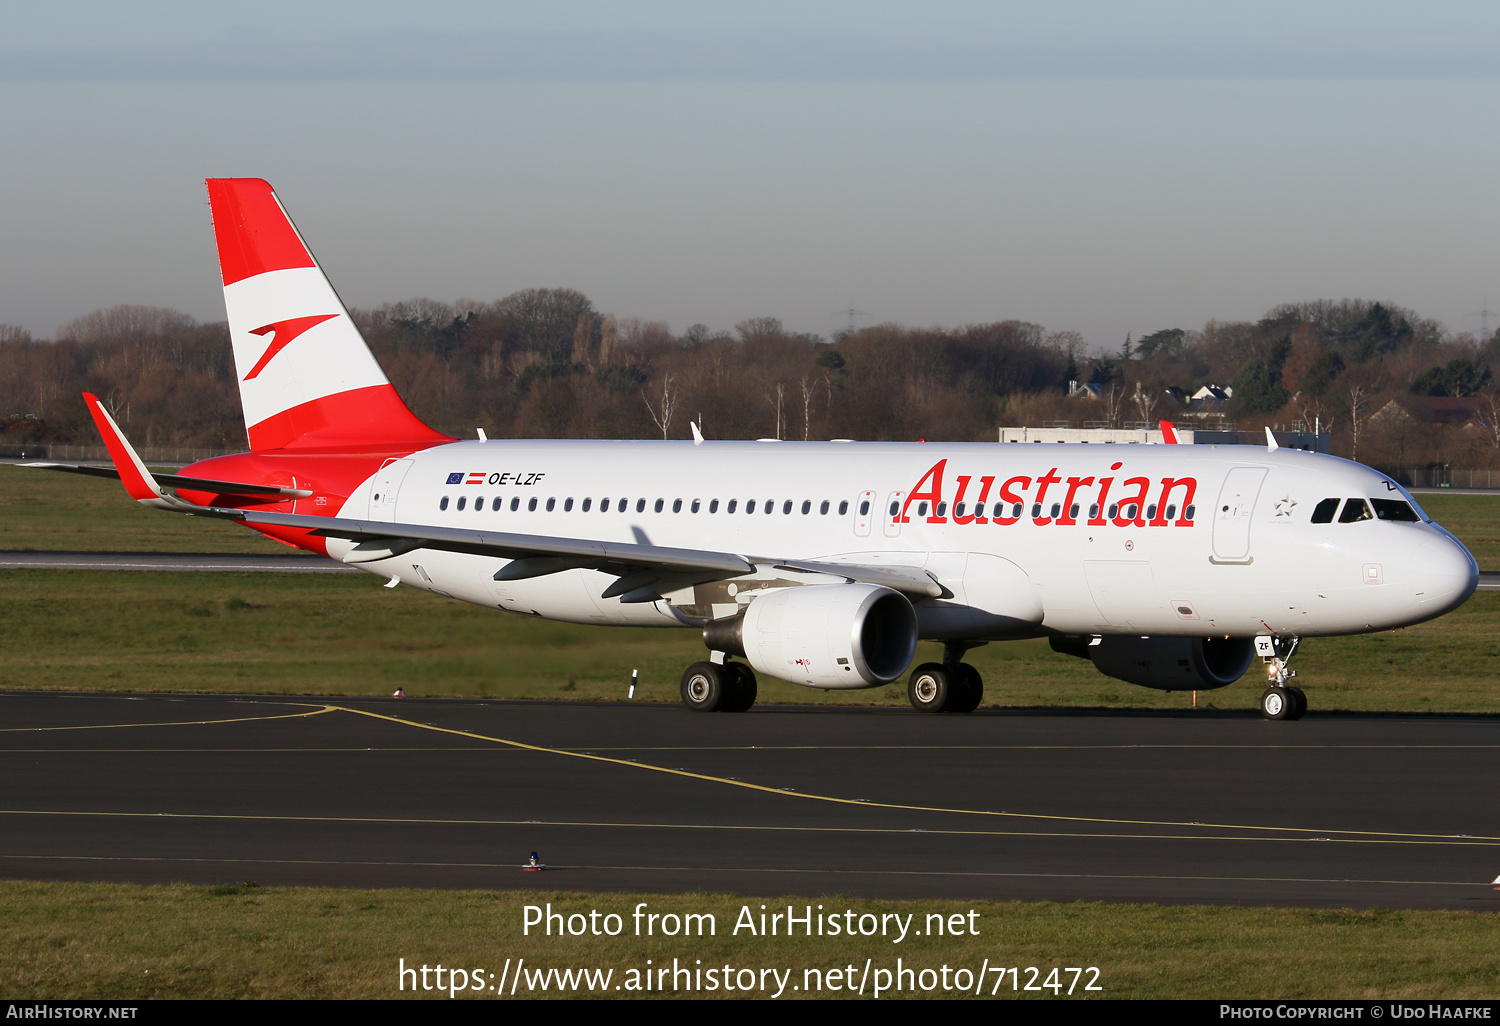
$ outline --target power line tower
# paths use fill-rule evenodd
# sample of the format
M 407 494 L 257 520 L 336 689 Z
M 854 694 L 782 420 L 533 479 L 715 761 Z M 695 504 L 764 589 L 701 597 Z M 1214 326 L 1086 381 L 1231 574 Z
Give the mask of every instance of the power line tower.
M 1467 316 L 1480 318 L 1480 338 L 1481 342 L 1489 340 L 1490 334 L 1487 323 L 1490 316 L 1497 312 L 1488 310 L 1486 297 L 1484 308 L 1479 311 L 1472 312 Z
M 868 316 L 867 312 L 855 309 L 851 298 L 851 303 L 848 309 L 835 312 L 838 316 L 845 316 L 848 318 L 846 332 L 852 334 L 857 331 L 856 317 L 861 316 Z

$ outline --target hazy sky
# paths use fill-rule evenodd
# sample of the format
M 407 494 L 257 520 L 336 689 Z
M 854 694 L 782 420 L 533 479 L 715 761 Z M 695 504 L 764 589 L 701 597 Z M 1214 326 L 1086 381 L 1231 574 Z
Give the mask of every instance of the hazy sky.
M 1471 3 L 1171 3 L 423 3 L 0 3 L 0 320 L 47 335 L 62 321 L 114 302 L 174 306 L 206 320 L 223 317 L 202 178 L 251 175 L 270 179 L 347 302 L 364 306 L 420 295 L 493 299 L 525 286 L 576 286 L 606 312 L 724 329 L 746 316 L 774 315 L 799 330 L 831 334 L 852 301 L 863 323 L 954 324 L 1015 318 L 1082 332 L 1093 346 L 1117 348 L 1125 333 L 1259 316 L 1279 301 L 1354 296 L 1391 299 L 1461 330 L 1478 330 L 1481 306 L 1500 303 L 1494 178 L 1500 173 L 1500 5 Z

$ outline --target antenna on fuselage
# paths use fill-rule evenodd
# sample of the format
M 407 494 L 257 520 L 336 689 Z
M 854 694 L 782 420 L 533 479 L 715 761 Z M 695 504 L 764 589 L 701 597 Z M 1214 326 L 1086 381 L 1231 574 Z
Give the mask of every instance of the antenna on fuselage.
M 1268 451 L 1276 451 L 1279 446 L 1273 435 L 1271 428 L 1267 425 L 1265 432 L 1267 441 Z

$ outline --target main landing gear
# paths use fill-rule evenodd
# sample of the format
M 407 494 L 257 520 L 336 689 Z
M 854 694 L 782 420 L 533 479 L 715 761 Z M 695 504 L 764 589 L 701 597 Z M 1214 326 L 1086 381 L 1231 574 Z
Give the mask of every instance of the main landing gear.
M 720 663 L 701 661 L 690 665 L 684 673 L 681 682 L 681 695 L 683 703 L 691 710 L 704 712 L 743 712 L 751 708 L 757 698 L 757 681 L 753 670 L 746 664 L 726 661 Z
M 913 708 L 920 712 L 937 713 L 941 712 L 968 713 L 977 708 L 983 698 L 983 681 L 978 671 L 971 665 L 960 661 L 965 651 L 974 645 L 957 642 L 951 642 L 945 645 L 943 663 L 927 663 L 917 666 L 912 672 L 908 685 L 908 697 Z
M 1261 655 L 1267 667 L 1270 684 L 1260 697 L 1260 707 L 1264 717 L 1271 720 L 1299 720 L 1305 715 L 1308 706 L 1306 696 L 1302 689 L 1289 683 L 1297 674 L 1287 666 L 1298 645 L 1299 639 L 1270 636 L 1260 636 L 1255 639 L 1257 653 Z

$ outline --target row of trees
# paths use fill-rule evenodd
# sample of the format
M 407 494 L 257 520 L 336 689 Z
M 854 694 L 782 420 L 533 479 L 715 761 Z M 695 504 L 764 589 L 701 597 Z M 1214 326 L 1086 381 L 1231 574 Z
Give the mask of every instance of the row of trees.
M 1378 412 L 1416 397 L 1492 396 L 1500 339 L 1449 334 L 1440 324 L 1390 304 L 1348 300 L 1281 305 L 1256 322 L 1210 322 L 1201 330 L 1167 329 L 1124 342 L 1116 353 L 1089 356 L 1076 332 L 1050 332 L 1030 322 L 1006 321 L 948 329 L 882 325 L 841 334 L 831 341 L 789 331 L 775 317 L 749 318 L 727 333 L 696 324 L 675 335 L 665 323 L 615 319 L 572 289 L 527 289 L 491 303 L 414 300 L 351 312 L 387 372 L 414 411 L 437 428 L 466 437 L 482 426 L 493 436 L 600 437 L 689 437 L 691 419 L 711 438 L 993 440 L 998 425 L 1148 421 L 1185 416 L 1171 389 L 1189 392 L 1206 383 L 1233 385 L 1233 399 L 1224 413 L 1243 429 L 1301 420 L 1334 429 L 1336 451 L 1375 462 L 1493 461 L 1498 449 L 1485 424 L 1401 431 L 1402 439 L 1384 438 Z M 48 342 L 0 325 L 0 441 L 94 441 L 93 430 L 77 394 L 93 390 L 141 444 L 237 448 L 244 438 L 226 327 L 157 308 L 115 307 L 69 322 Z

